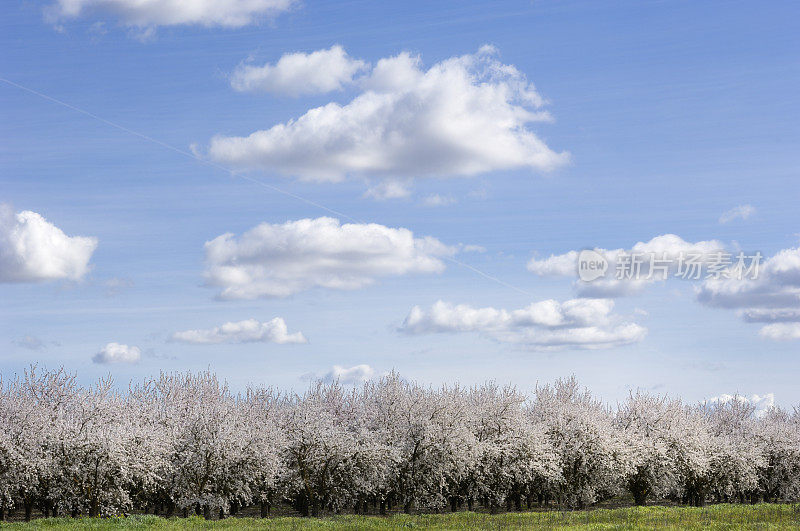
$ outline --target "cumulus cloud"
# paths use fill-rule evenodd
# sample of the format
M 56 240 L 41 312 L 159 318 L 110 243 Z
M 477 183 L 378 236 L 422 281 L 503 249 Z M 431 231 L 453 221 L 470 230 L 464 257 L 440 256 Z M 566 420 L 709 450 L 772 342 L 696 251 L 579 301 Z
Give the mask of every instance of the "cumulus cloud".
M 775 323 L 767 325 L 761 328 L 759 332 L 760 336 L 775 341 L 784 341 L 800 339 L 800 322 L 795 322 L 791 323 Z
M 706 306 L 736 310 L 746 323 L 768 323 L 759 331 L 762 338 L 777 340 L 800 339 L 800 247 L 784 249 L 765 260 L 759 252 L 746 253 L 730 250 L 722 243 L 715 240 L 688 242 L 675 235 L 666 234 L 635 245 L 631 248 L 611 250 L 595 249 L 609 263 L 605 276 L 589 282 L 575 280 L 575 286 L 581 297 L 617 297 L 637 293 L 653 283 L 678 276 L 698 281 L 695 287 L 696 300 Z M 578 276 L 579 252 L 574 250 L 563 254 L 531 259 L 527 267 L 532 273 L 542 276 Z M 623 256 L 637 254 L 641 259 L 638 278 L 618 278 L 617 271 Z M 697 269 L 690 270 L 687 259 L 681 262 L 681 255 L 686 259 L 693 254 L 696 258 Z M 682 275 L 691 271 L 699 271 L 698 275 Z M 666 269 L 656 269 L 666 264 Z
M 254 132 L 248 136 L 214 136 L 207 151 L 212 160 L 241 169 L 259 169 L 312 181 L 341 181 L 349 176 L 399 178 L 469 176 L 496 170 L 513 169 L 551 170 L 567 162 L 568 154 L 553 151 L 529 128 L 529 124 L 551 120 L 549 114 L 541 109 L 545 102 L 521 72 L 513 66 L 501 63 L 494 48 L 485 46 L 476 53 L 447 59 L 425 69 L 420 58 L 406 53 L 380 60 L 360 81 L 361 93 L 344 106 L 334 102 L 310 110 L 298 118 Z
M 784 313 L 779 312 L 774 314 L 776 318 L 785 318 L 795 310 L 800 309 L 800 248 L 789 248 L 780 251 L 760 264 L 756 278 L 723 278 L 706 280 L 698 290 L 698 299 L 707 305 L 726 308 L 777 309 L 786 309 Z M 767 314 L 763 312 L 759 314 L 763 320 Z
M 374 186 L 370 186 L 364 194 L 364 197 L 372 198 L 377 200 L 402 199 L 410 196 L 411 192 L 409 187 L 409 183 L 392 179 L 382 181 Z
M 10 206 L 0 204 L 0 282 L 33 282 L 60 279 L 80 280 L 89 270 L 89 261 L 97 245 L 97 238 L 76 236 L 71 237 L 37 213 L 30 211 L 15 213 Z
M 112 342 L 103 347 L 98 353 L 93 356 L 92 361 L 98 364 L 127 363 L 135 363 L 139 361 L 141 357 L 141 350 L 137 347 Z
M 720 216 L 719 221 L 720 224 L 726 224 L 737 219 L 746 220 L 755 214 L 756 210 L 752 205 L 747 204 L 735 207 L 727 211 Z
M 413 335 L 436 333 L 455 333 L 476 332 L 501 342 L 517 344 L 533 350 L 586 349 L 609 348 L 639 342 L 645 337 L 647 330 L 639 324 L 624 322 L 612 312 L 615 303 L 608 299 L 574 299 L 560 303 L 554 300 L 546 300 L 533 303 L 524 308 L 510 311 L 491 307 L 477 308 L 467 305 L 455 305 L 440 300 L 426 311 L 416 305 L 410 312 L 400 328 L 401 332 Z
M 456 250 L 431 237 L 416 238 L 410 229 L 392 228 L 377 224 L 342 224 L 336 219 L 324 217 L 315 219 L 304 219 L 278 224 L 263 223 L 237 237 L 230 233 L 224 234 L 205 244 L 207 285 L 221 288 L 219 297 L 225 299 L 252 299 L 262 297 L 283 297 L 316 287 L 336 289 L 357 289 L 374 283 L 378 277 L 403 275 L 413 273 L 439 273 L 446 268 L 441 258 L 454 254 Z
M 800 339 L 800 247 L 784 249 L 765 260 L 759 252 L 748 253 L 730 251 L 723 243 L 715 240 L 688 242 L 675 235 L 666 234 L 635 245 L 629 249 L 595 249 L 609 264 L 604 277 L 588 282 L 576 280 L 575 285 L 580 296 L 589 297 L 617 297 L 641 292 L 646 286 L 678 276 L 698 281 L 695 287 L 696 300 L 706 306 L 737 310 L 744 321 L 752 323 L 768 323 L 759 331 L 762 338 L 778 340 Z M 574 250 L 563 254 L 531 259 L 527 267 L 533 273 L 542 276 L 578 276 L 579 252 Z M 641 260 L 638 277 L 620 279 L 617 273 L 623 257 L 637 255 Z M 697 257 L 695 270 L 688 265 L 689 256 Z M 697 274 L 682 275 L 697 270 Z
M 594 250 L 605 258 L 608 264 L 605 276 L 589 282 L 576 280 L 576 287 L 580 296 L 597 297 L 617 297 L 639 293 L 647 286 L 674 276 L 681 265 L 680 257 L 698 256 L 698 264 L 707 264 L 726 249 L 724 244 L 716 240 L 688 242 L 673 234 L 665 234 L 653 238 L 646 242 L 638 242 L 629 249 L 618 249 L 610 250 L 598 248 Z M 541 259 L 533 257 L 527 264 L 528 271 L 540 276 L 569 276 L 577 279 L 579 251 L 573 250 L 566 253 Z M 624 256 L 635 255 L 641 259 L 638 269 L 638 274 L 631 278 L 617 278 L 617 272 Z
M 274 64 L 265 64 L 261 66 L 249 64 L 242 64 L 231 75 L 231 86 L 238 91 L 253 91 L 292 96 L 319 94 L 340 90 L 353 81 L 353 77 L 368 66 L 364 61 L 351 58 L 341 46 L 335 45 L 330 48 L 307 53 L 298 52 L 285 54 Z
M 578 251 L 572 250 L 566 253 L 558 255 L 551 255 L 549 258 L 539 259 L 535 257 L 530 259 L 527 265 L 527 269 L 534 274 L 541 276 L 576 276 L 577 272 L 578 255 Z M 600 249 L 594 249 L 604 255 L 606 250 Z
M 734 402 L 750 405 L 754 408 L 754 416 L 761 417 L 774 407 L 775 398 L 773 393 L 769 393 L 762 395 L 754 394 L 750 396 L 724 394 L 707 400 L 706 402 L 713 405 L 722 405 Z
M 347 368 L 335 364 L 333 367 L 322 379 L 327 382 L 339 381 L 341 384 L 352 385 L 359 384 L 371 379 L 375 374 L 374 369 L 366 364 L 362 364 Z
M 696 288 L 697 300 L 707 306 L 739 310 L 739 314 L 746 322 L 757 323 L 768 323 L 759 332 L 762 338 L 774 340 L 787 340 L 800 339 L 800 248 L 789 248 L 780 251 L 759 264 L 756 277 L 708 279 Z
M 159 26 L 190 25 L 215 26 L 234 28 L 254 24 L 288 10 L 297 2 L 293 0 L 56 0 L 46 11 L 48 18 L 54 21 L 98 14 L 110 15 L 119 19 L 122 24 L 138 28 L 153 28 Z
M 189 330 L 178 332 L 172 335 L 171 340 L 181 342 L 195 344 L 244 343 L 262 342 L 263 343 L 293 344 L 307 343 L 307 340 L 301 332 L 290 334 L 284 319 L 277 317 L 267 322 L 260 322 L 255 319 L 251 319 L 238 322 L 227 322 L 220 326 L 209 329 Z

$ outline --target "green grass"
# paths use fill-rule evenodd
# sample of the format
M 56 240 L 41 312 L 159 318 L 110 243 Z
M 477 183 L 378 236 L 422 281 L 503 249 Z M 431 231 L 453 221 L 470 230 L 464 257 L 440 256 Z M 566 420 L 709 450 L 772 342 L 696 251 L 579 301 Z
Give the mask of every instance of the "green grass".
M 206 521 L 199 517 L 166 519 L 154 516 L 140 516 L 89 519 L 52 518 L 35 520 L 29 523 L 14 523 L 0 525 L 4 529 L 36 530 L 45 529 L 190 529 L 196 528 L 253 530 L 258 529 L 405 529 L 409 528 L 432 529 L 502 529 L 509 528 L 532 529 L 800 529 L 800 507 L 790 505 L 760 504 L 756 505 L 718 505 L 701 508 L 652 506 L 641 508 L 601 509 L 591 511 L 507 513 L 495 515 L 465 512 L 450 514 L 416 515 L 397 515 L 389 517 L 339 516 L 318 519 L 291 517 L 266 519 L 232 518 L 220 521 Z

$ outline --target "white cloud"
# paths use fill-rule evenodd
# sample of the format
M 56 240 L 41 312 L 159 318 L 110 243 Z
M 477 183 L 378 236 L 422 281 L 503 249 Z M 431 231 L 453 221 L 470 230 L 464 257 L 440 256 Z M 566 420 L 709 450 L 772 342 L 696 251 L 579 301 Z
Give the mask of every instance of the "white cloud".
M 501 63 L 492 47 L 483 47 L 475 54 L 451 58 L 424 69 L 419 58 L 405 53 L 380 60 L 361 81 L 362 93 L 345 105 L 331 103 L 310 110 L 300 117 L 242 137 L 218 135 L 211 140 L 208 153 L 213 160 L 242 169 L 260 169 L 314 181 L 340 181 L 349 176 L 396 178 L 467 176 L 498 170 L 521 168 L 550 170 L 567 162 L 568 154 L 552 151 L 527 125 L 551 119 L 542 109 L 544 102 L 535 89 L 515 67 Z
M 665 234 L 653 238 L 646 242 L 638 242 L 629 249 L 619 249 L 609 250 L 597 248 L 594 250 L 604 256 L 609 265 L 604 277 L 590 282 L 576 281 L 578 292 L 581 296 L 598 297 L 618 297 L 639 293 L 647 286 L 674 276 L 680 263 L 679 258 L 683 256 L 698 255 L 704 264 L 712 260 L 716 254 L 725 250 L 725 245 L 716 240 L 688 242 L 673 234 Z M 578 251 L 574 250 L 560 255 L 553 255 L 544 259 L 532 258 L 527 265 L 528 270 L 539 276 L 570 276 L 577 279 Z M 623 255 L 635 255 L 642 259 L 639 271 L 638 278 L 617 279 L 617 268 Z M 657 267 L 664 264 L 668 266 L 666 274 Z M 647 278 L 654 265 L 652 278 Z
M 578 251 L 573 250 L 566 253 L 558 255 L 553 255 L 544 259 L 531 258 L 527 265 L 527 269 L 531 272 L 539 276 L 577 276 L 577 271 Z M 601 249 L 595 249 L 603 255 L 606 251 Z
M 139 361 L 141 357 L 141 352 L 138 347 L 125 345 L 112 342 L 108 344 L 99 352 L 93 356 L 92 361 L 99 364 L 122 363 L 135 363 Z
M 757 278 L 726 278 L 706 280 L 698 290 L 698 301 L 711 306 L 729 308 L 767 309 L 786 309 L 789 313 L 783 312 L 784 320 L 792 311 L 800 309 L 800 248 L 789 248 L 780 251 L 760 264 Z
M 759 334 L 763 337 L 775 341 L 781 341 L 796 340 L 800 339 L 800 322 L 794 322 L 790 323 L 784 322 L 782 323 L 775 323 L 764 326 L 760 329 Z
M 720 224 L 725 224 L 737 219 L 746 220 L 755 214 L 756 210 L 752 205 L 747 204 L 735 207 L 727 211 L 720 216 L 719 221 Z
M 209 329 L 189 330 L 174 333 L 170 340 L 195 344 L 242 343 L 249 343 L 256 342 L 286 344 L 292 343 L 299 344 L 308 342 L 301 332 L 290 334 L 284 319 L 277 317 L 267 322 L 260 322 L 255 319 L 251 319 L 238 322 L 227 322 L 220 326 Z
M 752 323 L 770 323 L 760 329 L 759 333 L 762 338 L 776 340 L 787 340 L 800 339 L 800 248 L 789 248 L 781 250 L 773 256 L 755 264 L 759 266 L 750 274 L 744 275 L 732 274 L 727 277 L 707 279 L 695 288 L 697 300 L 702 304 L 713 307 L 739 310 L 739 315 L 744 321 Z
M 376 185 L 369 187 L 363 196 L 378 200 L 401 199 L 410 196 L 411 192 L 408 181 L 407 182 L 388 179 L 380 182 Z
M 231 75 L 231 86 L 238 91 L 256 91 L 282 95 L 295 96 L 318 94 L 340 90 L 346 85 L 352 82 L 355 75 L 367 67 L 364 61 L 351 58 L 341 46 L 335 45 L 330 48 L 307 53 L 298 52 L 284 54 L 276 64 L 266 64 L 262 66 L 242 64 Z
M 116 17 L 125 25 L 138 28 L 153 28 L 159 26 L 186 25 L 218 26 L 234 28 L 257 23 L 288 10 L 295 4 L 295 0 L 57 0 L 47 8 L 47 15 L 53 22 L 64 19 L 75 18 L 92 14 L 106 14 Z
M 517 344 L 535 350 L 556 350 L 568 348 L 587 349 L 609 348 L 639 342 L 646 336 L 646 329 L 638 324 L 622 322 L 620 318 L 612 313 L 614 302 L 608 299 L 574 299 L 560 303 L 554 300 L 546 300 L 534 303 L 524 308 L 510 311 L 491 307 L 475 308 L 468 305 L 455 305 L 439 300 L 427 311 L 415 305 L 400 328 L 401 332 L 414 335 L 434 333 L 453 333 L 476 332 L 502 342 Z
M 777 341 L 800 340 L 800 248 L 788 248 L 780 251 L 763 262 L 759 267 L 757 277 L 708 279 L 696 288 L 697 300 L 705 305 L 719 308 L 740 309 L 739 313 L 744 321 L 754 323 L 770 323 L 760 328 L 759 335 L 763 338 Z
M 329 382 L 338 381 L 343 384 L 350 385 L 359 384 L 371 379 L 375 373 L 373 368 L 366 364 L 362 364 L 347 368 L 336 365 L 323 377 L 323 380 Z
M 357 289 L 374 283 L 378 277 L 403 275 L 411 273 L 438 273 L 446 268 L 440 258 L 454 254 L 456 250 L 431 237 L 415 238 L 413 232 L 404 228 L 391 228 L 377 224 L 342 224 L 336 219 L 323 217 L 315 219 L 304 219 L 278 224 L 263 223 L 237 237 L 230 233 L 222 235 L 205 244 L 207 269 L 206 278 L 209 285 L 221 288 L 219 297 L 225 299 L 251 299 L 261 297 L 283 297 L 315 287 L 338 289 Z
M 759 253 L 732 252 L 717 240 L 687 242 L 672 233 L 652 238 L 649 242 L 639 242 L 630 249 L 605 250 L 596 249 L 609 263 L 605 278 L 587 282 L 575 280 L 578 295 L 592 297 L 616 297 L 640 292 L 649 285 L 676 276 L 680 255 L 687 257 L 693 254 L 699 256 L 698 263 L 702 265 L 699 276 L 695 291 L 697 301 L 705 306 L 739 310 L 739 314 L 744 321 L 752 323 L 771 323 L 759 330 L 762 338 L 778 340 L 800 339 L 800 247 L 784 249 L 764 261 Z M 579 253 L 575 250 L 543 259 L 532 258 L 528 264 L 528 270 L 541 276 L 569 276 L 576 278 Z M 638 279 L 617 280 L 616 269 L 623 254 L 636 253 L 643 259 Z M 650 253 L 655 253 L 656 261 L 666 257 L 668 264 L 666 277 L 659 271 L 648 280 L 648 274 L 654 265 L 653 257 Z M 720 254 L 728 255 L 718 275 L 710 275 L 709 268 Z
M 31 282 L 61 279 L 79 280 L 89 271 L 88 263 L 97 245 L 97 239 L 89 237 L 68 237 L 64 232 L 37 213 L 30 211 L 15 213 L 10 206 L 0 204 L 0 282 Z
M 442 206 L 448 206 L 457 203 L 457 200 L 451 196 L 444 196 L 436 193 L 426 196 L 423 200 L 423 205 L 433 207 Z
M 749 397 L 736 394 L 735 395 L 725 394 L 707 400 L 707 403 L 714 404 L 727 404 L 735 401 L 743 404 L 752 405 L 755 417 L 761 417 L 774 407 L 775 397 L 773 393 L 761 395 L 754 394 Z

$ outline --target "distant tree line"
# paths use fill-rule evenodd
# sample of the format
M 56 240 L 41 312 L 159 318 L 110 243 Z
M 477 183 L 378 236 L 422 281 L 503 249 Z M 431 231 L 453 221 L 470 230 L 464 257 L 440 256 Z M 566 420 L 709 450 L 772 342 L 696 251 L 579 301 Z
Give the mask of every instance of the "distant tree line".
M 213 374 L 163 374 L 119 393 L 108 379 L 83 388 L 64 370 L 44 371 L 31 366 L 22 376 L 0 383 L 0 519 L 14 512 L 30 518 L 34 510 L 48 516 L 121 514 L 134 511 L 173 515 L 234 516 L 243 506 L 260 506 L 263 517 L 277 504 L 290 504 L 304 516 L 333 512 L 435 511 L 486 508 L 493 511 L 518 510 L 534 505 L 581 508 L 628 492 L 637 505 L 665 498 L 686 504 L 796 500 L 800 491 L 800 413 L 774 408 L 757 417 L 753 406 L 737 398 L 726 403 L 687 405 L 679 400 L 637 392 L 615 408 L 602 404 L 572 378 L 537 387 L 530 395 L 499 385 L 424 387 L 391 374 L 354 389 L 334 383 L 316 382 L 303 395 L 256 387 L 235 395 Z

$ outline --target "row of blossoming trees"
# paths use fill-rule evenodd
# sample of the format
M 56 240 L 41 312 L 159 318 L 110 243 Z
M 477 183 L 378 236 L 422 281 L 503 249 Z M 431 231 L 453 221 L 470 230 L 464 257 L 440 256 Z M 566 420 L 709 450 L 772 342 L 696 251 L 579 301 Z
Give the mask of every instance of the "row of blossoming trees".
M 492 384 L 434 389 L 410 383 L 393 374 L 354 390 L 335 384 L 316 383 L 302 396 L 256 387 L 239 396 L 234 394 L 212 374 L 165 374 L 118 394 L 107 379 L 84 389 L 65 371 L 41 371 L 33 367 L 16 380 L 0 382 L 0 517 L 15 510 L 29 518 L 35 509 L 46 515 L 94 515 L 138 511 L 166 514 L 235 514 L 243 506 L 260 505 L 263 517 L 274 504 L 291 504 L 299 513 L 419 511 L 483 507 L 490 510 L 517 509 L 534 504 L 575 508 L 629 492 L 637 504 L 665 498 L 689 504 L 794 500 L 800 491 L 800 414 L 774 409 L 758 419 L 747 402 L 735 400 L 712 406 L 688 406 L 677 400 L 637 393 L 612 410 L 569 379 L 536 388 L 531 396 Z

